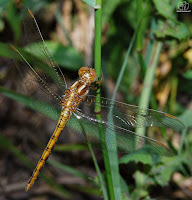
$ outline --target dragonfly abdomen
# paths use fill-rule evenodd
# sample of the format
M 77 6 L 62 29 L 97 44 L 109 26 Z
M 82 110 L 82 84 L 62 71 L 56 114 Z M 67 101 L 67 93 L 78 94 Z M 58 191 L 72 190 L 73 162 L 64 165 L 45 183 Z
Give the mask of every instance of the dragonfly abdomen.
M 27 185 L 25 189 L 27 191 L 31 188 L 37 177 L 45 164 L 46 161 L 50 155 L 62 131 L 65 126 L 71 115 L 71 113 L 69 109 L 64 109 L 66 110 L 62 110 L 61 114 L 56 127 L 53 134 L 50 139 L 40 158 L 38 163 L 35 169 L 34 170 L 32 175 L 28 181 Z

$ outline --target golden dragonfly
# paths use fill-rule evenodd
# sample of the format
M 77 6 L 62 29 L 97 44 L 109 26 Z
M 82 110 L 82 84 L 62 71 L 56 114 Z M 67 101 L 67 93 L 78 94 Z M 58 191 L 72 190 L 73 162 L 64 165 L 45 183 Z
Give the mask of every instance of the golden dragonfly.
M 144 136 L 141 136 L 132 131 L 131 128 L 140 127 L 148 127 L 152 126 L 161 127 L 168 127 L 180 131 L 184 128 L 183 123 L 173 116 L 162 112 L 149 109 L 142 109 L 136 106 L 127 104 L 101 97 L 100 99 L 95 98 L 95 96 L 89 94 L 90 89 L 97 83 L 97 76 L 94 68 L 88 67 L 81 67 L 78 73 L 80 78 L 68 89 L 63 73 L 49 52 L 46 46 L 36 20 L 30 9 L 26 9 L 26 18 L 24 21 L 24 26 L 27 43 L 30 51 L 31 57 L 26 58 L 20 51 L 13 46 L 11 46 L 12 55 L 22 76 L 29 94 L 31 97 L 45 103 L 41 105 L 49 105 L 49 112 L 56 111 L 60 113 L 56 127 L 35 168 L 31 177 L 28 182 L 25 190 L 28 191 L 32 186 L 34 182 L 44 165 L 67 122 L 78 132 L 80 136 L 89 140 L 94 147 L 100 148 L 99 144 L 101 142 L 98 123 L 102 124 L 104 132 L 108 129 L 111 134 L 110 137 L 114 137 L 117 144 L 117 148 L 119 152 L 129 153 L 136 150 L 140 153 L 145 153 L 156 154 L 162 156 L 172 156 L 173 154 L 170 148 L 155 140 Z M 96 116 L 97 114 L 93 109 L 98 105 L 102 106 L 100 113 L 102 117 L 99 121 Z M 108 145 L 109 149 L 113 149 L 114 143 L 109 143 Z M 34 103 L 33 106 L 38 109 L 39 104 Z M 85 99 L 89 98 L 89 103 Z M 110 111 L 111 107 L 113 108 L 111 113 Z M 33 56 L 34 55 L 38 55 L 38 57 Z

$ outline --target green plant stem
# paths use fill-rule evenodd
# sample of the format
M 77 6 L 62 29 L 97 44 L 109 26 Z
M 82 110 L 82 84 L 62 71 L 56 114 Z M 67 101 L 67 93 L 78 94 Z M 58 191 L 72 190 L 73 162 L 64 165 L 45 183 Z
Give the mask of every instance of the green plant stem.
M 182 132 L 181 136 L 181 140 L 178 152 L 177 154 L 180 156 L 181 156 L 183 149 L 186 137 L 187 133 L 187 129 L 185 128 Z
M 171 88 L 170 103 L 170 112 L 173 113 L 175 112 L 176 108 L 176 101 L 177 93 L 178 83 L 178 79 L 175 73 L 172 75 L 171 82 Z
M 139 104 L 139 107 L 142 108 L 146 109 L 148 108 L 151 95 L 152 88 L 153 84 L 153 82 L 155 75 L 156 68 L 158 63 L 159 57 L 162 47 L 162 43 L 160 42 L 156 42 L 155 44 L 154 42 L 153 50 L 151 54 L 150 64 L 147 69 L 144 80 L 143 87 Z M 143 136 L 145 135 L 145 128 L 137 128 L 135 132 Z
M 100 184 L 100 186 L 102 189 L 104 199 L 106 200 L 110 199 L 108 197 L 107 191 L 105 186 L 105 182 L 104 181 L 99 167 L 94 153 L 92 148 L 89 142 L 88 145 L 92 156 L 95 167 L 99 178 Z
M 144 43 L 143 40 L 144 42 L 145 33 L 148 26 L 149 20 L 150 18 L 151 4 L 149 1 L 150 0 L 145 1 L 145 3 L 144 4 L 143 0 L 137 0 L 137 21 L 138 19 L 137 24 L 140 24 L 137 31 L 136 46 L 137 51 L 140 52 L 142 51 Z
M 112 98 L 112 102 L 114 102 L 118 89 L 120 85 L 120 83 L 123 77 L 123 75 L 125 71 L 127 64 L 131 49 L 132 49 L 135 39 L 137 32 L 135 32 L 131 40 L 129 47 L 128 47 L 124 61 L 121 67 L 121 68 L 116 84 Z
M 102 22 L 102 6 L 100 8 L 96 9 L 95 10 L 95 36 L 94 55 L 94 64 L 97 75 L 97 77 L 100 77 L 101 75 L 101 40 Z M 112 180 L 110 176 L 108 175 L 112 174 L 110 172 L 109 159 L 107 154 L 105 138 L 105 134 L 103 128 L 101 124 L 98 124 L 99 128 L 101 142 L 102 140 L 102 150 L 104 159 L 106 174 L 107 174 L 108 192 L 111 200 L 112 199 L 113 200 L 114 199 L 113 188 Z M 99 120 L 103 119 L 102 118 L 101 114 L 99 114 L 101 110 L 101 107 L 98 103 L 95 107 L 96 117 Z M 100 83 L 98 86 L 96 100 L 98 102 L 100 102 L 100 96 L 101 98 L 100 89 Z M 98 5 L 102 5 L 102 1 L 103 0 L 97 0 Z
M 144 35 L 142 31 L 142 30 L 140 25 L 139 29 L 136 42 L 137 51 L 141 51 L 143 47 L 143 35 Z M 141 19 L 141 17 L 143 14 L 142 4 L 142 0 L 137 0 L 137 15 L 138 22 L 139 24 L 139 20 Z
M 101 75 L 101 39 L 102 23 L 102 8 L 98 8 L 100 9 L 95 9 L 95 36 L 94 53 L 94 64 L 97 75 L 97 77 L 100 77 Z

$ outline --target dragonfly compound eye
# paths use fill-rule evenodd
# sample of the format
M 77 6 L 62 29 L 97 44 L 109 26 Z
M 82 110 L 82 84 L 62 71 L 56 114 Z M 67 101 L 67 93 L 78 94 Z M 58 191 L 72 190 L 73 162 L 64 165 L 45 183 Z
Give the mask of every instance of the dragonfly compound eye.
M 94 83 L 96 81 L 97 75 L 95 71 L 96 70 L 90 67 L 89 67 L 84 66 L 80 68 L 78 73 L 79 75 L 79 77 L 81 77 L 85 74 L 88 73 L 89 74 L 91 83 Z

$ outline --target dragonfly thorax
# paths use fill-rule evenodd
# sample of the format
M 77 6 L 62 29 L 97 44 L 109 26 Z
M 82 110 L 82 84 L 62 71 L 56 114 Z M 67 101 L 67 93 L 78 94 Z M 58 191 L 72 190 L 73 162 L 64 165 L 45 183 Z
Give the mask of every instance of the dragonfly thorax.
M 74 112 L 75 110 L 78 106 L 84 99 L 88 94 L 89 92 L 89 87 L 91 84 L 90 78 L 90 74 L 88 73 L 84 73 L 80 78 L 80 79 L 73 84 L 69 89 L 65 91 L 65 95 L 64 95 L 62 100 L 61 103 L 63 109 L 64 109 L 68 108 L 69 110 Z

